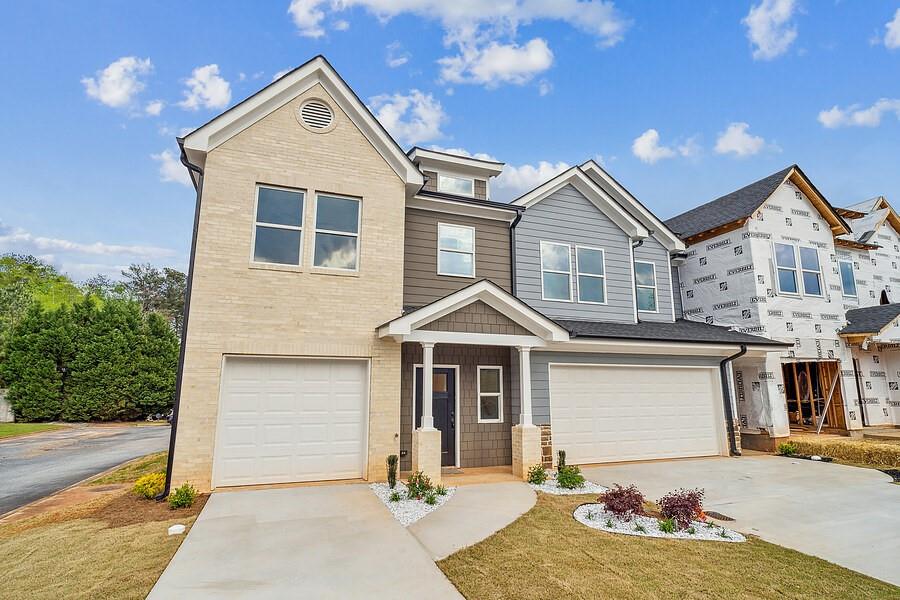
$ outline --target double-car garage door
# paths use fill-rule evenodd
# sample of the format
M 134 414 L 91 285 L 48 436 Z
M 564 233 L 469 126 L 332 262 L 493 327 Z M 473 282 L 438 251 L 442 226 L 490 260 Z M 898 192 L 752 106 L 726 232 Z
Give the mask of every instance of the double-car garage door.
M 724 418 L 721 403 L 716 369 L 700 367 L 629 366 L 615 365 L 554 365 L 549 366 L 552 441 L 554 449 L 565 449 L 569 463 L 579 464 L 717 455 L 724 451 Z
M 283 358 L 227 357 L 222 377 L 213 474 L 213 486 L 226 486 L 357 478 L 364 476 L 366 451 L 368 380 L 367 361 L 350 360 Z

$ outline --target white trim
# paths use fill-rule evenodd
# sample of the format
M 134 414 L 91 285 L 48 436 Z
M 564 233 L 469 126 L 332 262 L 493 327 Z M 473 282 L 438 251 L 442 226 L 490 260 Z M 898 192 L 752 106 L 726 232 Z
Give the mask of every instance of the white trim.
M 841 282 L 842 296 L 848 298 L 858 298 L 858 290 L 855 279 L 855 274 L 854 261 L 851 259 L 838 259 L 838 274 Z M 853 294 L 848 294 L 844 285 L 843 274 L 841 270 L 841 264 L 850 264 L 850 270 L 851 278 L 853 282 L 854 292 Z
M 476 390 L 477 388 L 476 399 L 477 423 L 503 423 L 503 404 L 504 400 L 503 391 L 503 367 L 500 365 L 477 365 L 476 372 Z M 489 370 L 487 369 L 499 371 L 499 393 L 488 392 L 482 393 L 481 388 L 480 374 L 482 370 Z M 481 415 L 481 401 L 482 395 L 496 397 L 498 402 L 498 419 L 483 419 Z
M 304 229 L 306 220 L 305 215 L 308 203 L 308 197 L 307 190 L 302 188 L 293 188 L 266 184 L 256 183 L 254 191 L 253 211 L 252 216 L 253 222 L 251 234 L 250 255 L 250 262 L 254 265 L 270 265 L 278 267 L 302 267 L 304 251 Z M 300 237 L 297 263 L 274 263 L 255 260 L 255 245 L 257 228 L 261 226 L 274 229 L 282 229 L 300 232 Z M 257 220 L 258 210 L 259 192 L 260 188 L 266 188 L 300 194 L 301 200 L 300 226 L 291 226 L 261 222 Z
M 493 206 L 465 200 L 456 200 L 448 198 L 440 198 L 428 196 L 415 196 L 407 200 L 405 207 L 448 214 L 489 219 L 511 223 L 521 212 Z
M 576 302 L 584 304 L 601 305 L 608 305 L 608 294 L 606 270 L 605 251 L 603 248 L 577 244 L 576 242 L 575 247 L 575 272 Z M 597 251 L 601 253 L 603 275 L 587 273 L 581 273 L 580 268 L 578 254 L 579 249 Z M 579 279 L 581 276 L 598 279 L 601 279 L 603 283 L 603 301 L 590 301 L 581 299 L 581 288 Z
M 638 301 L 636 293 L 636 275 L 634 265 L 635 260 L 634 249 L 634 244 L 635 240 L 630 237 L 628 243 L 629 247 L 630 259 L 629 264 L 631 279 L 631 294 L 633 297 L 633 322 L 638 324 Z
M 780 295 L 801 298 L 800 264 L 796 245 L 790 243 L 780 242 L 772 240 L 772 260 L 774 268 L 775 288 Z M 777 245 L 787 246 L 791 248 L 795 264 L 794 268 L 788 267 L 780 267 L 778 263 Z M 782 290 L 779 274 L 779 268 L 788 271 L 793 270 L 797 289 L 795 292 Z
M 564 302 L 572 303 L 573 299 L 572 289 L 573 285 L 572 280 L 572 246 L 568 243 L 540 240 L 539 245 L 540 276 L 541 282 L 541 297 L 543 301 Z M 568 271 L 562 271 L 549 269 L 545 269 L 543 265 L 543 251 L 545 245 L 550 246 L 563 246 L 567 248 Z M 544 272 L 555 274 L 566 274 L 568 277 L 568 296 L 566 299 L 546 297 L 544 287 Z
M 316 270 L 341 272 L 350 273 L 356 273 L 360 272 L 361 252 L 362 198 L 348 196 L 317 190 L 316 189 L 313 210 L 313 233 L 311 267 Z M 328 235 L 333 235 L 356 238 L 356 253 L 355 268 L 351 269 L 347 268 L 323 266 L 316 265 L 316 249 L 317 235 L 320 233 Z M 324 196 L 341 200 L 349 200 L 357 202 L 357 229 L 356 233 L 333 230 L 319 229 L 317 224 L 318 208 L 319 198 Z
M 460 429 L 459 425 L 460 421 L 460 393 L 459 389 L 460 381 L 460 365 L 433 364 L 431 369 L 453 369 L 455 374 L 455 390 L 454 394 L 455 398 L 454 421 L 455 467 L 460 469 Z M 412 432 L 416 430 L 415 424 L 416 406 L 416 369 L 424 369 L 423 363 L 414 363 L 412 373 L 412 397 L 411 401 L 412 411 Z M 424 386 L 424 371 L 423 373 L 423 388 Z
M 685 356 L 729 356 L 735 353 L 741 343 L 706 343 L 702 344 L 687 342 L 614 338 L 575 338 L 567 342 L 554 342 L 534 349 L 536 351 L 594 353 L 612 353 L 644 355 L 670 355 L 674 353 Z M 749 345 L 746 357 L 765 357 L 771 352 L 785 353 L 788 346 L 772 345 Z
M 491 334 L 458 332 L 436 331 L 421 329 L 416 329 L 407 334 L 393 336 L 398 342 L 417 342 L 450 344 L 498 346 L 546 346 L 546 341 L 540 337 L 536 336 L 500 334 Z
M 641 284 L 635 280 L 635 304 L 639 312 L 656 314 L 660 312 L 658 288 L 658 278 L 656 272 L 656 264 L 654 261 L 642 260 L 634 260 L 635 265 L 640 264 L 648 264 L 652 266 L 653 282 L 653 286 Z M 653 289 L 654 293 L 654 298 L 655 310 L 640 309 L 638 303 L 637 290 L 642 288 L 647 289 Z
M 437 224 L 437 275 L 444 276 L 457 277 L 471 279 L 476 278 L 476 228 L 473 226 L 444 222 L 439 221 Z M 472 234 L 472 246 L 471 251 L 467 251 L 454 249 L 441 248 L 441 226 L 454 227 L 471 230 Z M 456 254 L 471 254 L 472 262 L 471 261 L 472 271 L 470 275 L 454 273 L 445 273 L 441 271 L 441 252 L 448 252 Z
M 439 193 L 443 193 L 461 196 L 471 198 L 475 198 L 475 178 L 470 176 L 460 175 L 446 171 L 439 170 L 437 173 L 436 189 Z M 448 179 L 453 179 L 470 182 L 471 184 L 471 193 L 466 193 L 441 189 L 441 177 Z
M 823 275 L 821 262 L 818 250 L 814 247 L 797 245 L 797 249 L 798 267 L 800 271 L 800 277 L 803 288 L 803 295 L 812 297 L 821 298 L 825 298 L 825 284 Z M 815 253 L 818 270 L 804 269 L 802 262 L 802 255 L 801 250 L 811 250 Z M 804 273 L 816 274 L 819 284 L 820 293 L 816 294 L 807 291 L 805 281 L 803 278 Z
M 422 167 L 425 167 L 437 164 L 476 170 L 482 175 L 488 177 L 499 175 L 502 171 L 504 163 L 500 162 L 483 160 L 472 157 L 466 157 L 445 152 L 428 150 L 420 147 L 415 147 L 408 154 L 409 158 L 414 162 L 419 163 L 424 163 Z M 436 166 L 437 171 L 443 167 Z
M 675 291 L 675 285 L 671 260 L 671 255 L 667 255 L 667 267 L 668 269 L 667 274 L 670 290 L 670 301 L 672 321 L 676 321 L 676 314 L 674 297 Z M 680 297 L 680 288 L 678 291 Z

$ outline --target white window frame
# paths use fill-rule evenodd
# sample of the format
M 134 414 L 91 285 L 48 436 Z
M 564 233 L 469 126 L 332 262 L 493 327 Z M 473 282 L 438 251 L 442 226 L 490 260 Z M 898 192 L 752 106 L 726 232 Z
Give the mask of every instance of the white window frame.
M 823 276 L 821 258 L 817 249 L 809 246 L 798 246 L 796 248 L 798 268 L 800 272 L 800 278 L 804 296 L 820 298 L 824 298 L 825 293 Z M 801 249 L 811 250 L 815 253 L 818 266 L 818 270 L 807 269 L 803 267 L 802 260 Z M 802 276 L 806 273 L 813 273 L 817 275 L 820 290 L 819 294 L 812 293 L 807 291 L 805 281 Z
M 543 301 L 560 302 L 567 302 L 571 303 L 573 301 L 572 290 L 572 245 L 565 243 L 540 240 L 539 249 L 539 262 L 541 278 L 541 296 Z M 545 245 L 550 246 L 566 246 L 569 266 L 568 272 L 548 269 L 543 268 L 543 249 Z M 545 295 L 543 274 L 545 273 L 568 274 L 568 299 L 547 298 Z
M 261 265 L 270 265 L 285 268 L 299 268 L 303 265 L 304 243 L 304 226 L 308 195 L 306 189 L 256 183 L 253 208 L 253 224 L 250 249 L 250 263 Z M 298 263 L 275 263 L 255 260 L 255 245 L 258 226 L 300 232 Z M 286 191 L 301 194 L 302 204 L 300 226 L 291 226 L 257 221 L 259 196 L 259 192 L 262 188 Z
M 477 422 L 480 423 L 503 423 L 503 370 L 502 366 L 496 365 L 477 365 Z M 499 374 L 499 392 L 486 392 L 482 393 L 480 377 L 482 370 L 497 370 Z M 498 419 L 483 419 L 481 415 L 481 402 L 482 396 L 496 397 L 498 402 Z
M 656 271 L 656 263 L 652 261 L 640 260 L 634 260 L 635 266 L 638 264 L 649 264 L 652 268 L 654 285 L 651 286 L 638 283 L 637 278 L 637 270 L 635 267 L 635 302 L 638 312 L 658 314 L 660 311 L 660 306 L 658 288 L 658 279 Z M 639 302 L 637 295 L 637 290 L 641 288 L 653 289 L 656 309 L 652 310 L 640 309 Z
M 856 285 L 854 264 L 852 260 L 841 259 L 837 261 L 839 266 L 838 272 L 841 282 L 842 296 L 849 298 L 858 298 L 858 290 Z M 844 283 L 843 273 L 841 269 L 841 264 L 845 264 L 849 265 L 852 281 L 853 279 L 854 294 L 849 294 L 845 288 Z
M 476 228 L 473 226 L 444 222 L 438 222 L 437 229 L 437 274 L 443 276 L 464 278 L 469 279 L 475 278 L 476 274 Z M 441 248 L 441 226 L 454 227 L 472 230 L 472 248 L 471 252 L 455 249 Z M 472 258 L 472 271 L 471 275 L 464 275 L 453 273 L 446 273 L 441 271 L 441 263 L 440 258 L 441 252 L 447 252 L 459 254 L 471 254 Z
M 575 247 L 575 271 L 576 293 L 576 299 L 578 303 L 600 305 L 607 305 L 608 301 L 608 291 L 606 277 L 606 273 L 605 250 L 602 248 L 576 244 Z M 603 275 L 599 275 L 590 273 L 582 273 L 580 269 L 578 254 L 579 249 L 597 251 L 601 253 Z M 603 296 L 604 300 L 601 302 L 581 299 L 580 277 L 588 277 L 603 280 Z
M 772 261 L 775 271 L 774 276 L 776 289 L 780 295 L 795 297 L 801 297 L 802 282 L 801 271 L 801 267 L 796 245 L 794 244 L 773 241 L 772 246 Z M 779 267 L 777 260 L 777 245 L 787 246 L 791 248 L 793 253 L 795 264 L 794 268 L 788 267 Z M 794 270 L 795 279 L 797 286 L 796 292 L 782 290 L 780 279 L 778 275 L 779 269 L 790 270 Z
M 312 255 L 310 261 L 313 268 L 319 270 L 350 273 L 358 273 L 360 268 L 361 256 L 361 242 L 360 238 L 362 209 L 362 200 L 361 198 L 332 193 L 324 191 L 316 191 L 313 213 L 313 240 L 311 252 Z M 337 267 L 316 266 L 315 262 L 315 256 L 316 240 L 319 233 L 336 235 L 356 238 L 356 267 L 352 269 Z M 320 196 L 324 196 L 346 200 L 356 201 L 358 205 L 357 218 L 357 229 L 356 233 L 346 232 L 333 230 L 319 229 L 317 226 L 318 204 Z
M 438 192 L 468 197 L 475 197 L 475 177 L 469 177 L 448 172 L 438 172 L 437 175 L 436 188 Z M 454 191 L 441 190 L 441 178 L 444 177 L 471 182 L 471 193 L 461 193 Z

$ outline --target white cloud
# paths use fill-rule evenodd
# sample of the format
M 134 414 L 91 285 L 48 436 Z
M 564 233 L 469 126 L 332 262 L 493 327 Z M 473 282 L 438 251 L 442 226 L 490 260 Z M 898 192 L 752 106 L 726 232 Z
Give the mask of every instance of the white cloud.
M 195 68 L 191 77 L 185 81 L 187 88 L 184 92 L 185 99 L 178 104 L 187 110 L 197 110 L 198 108 L 219 109 L 226 107 L 231 99 L 231 90 L 229 82 L 222 78 L 219 73 L 219 68 L 216 63 Z
M 857 104 L 842 108 L 834 106 L 830 109 L 821 111 L 818 116 L 819 122 L 827 128 L 836 128 L 844 126 L 852 126 L 875 127 L 879 126 L 884 115 L 892 113 L 900 120 L 900 99 L 881 98 L 870 106 L 864 108 Z
M 387 54 L 386 63 L 391 68 L 397 68 L 407 63 L 410 58 L 410 54 L 402 49 L 402 44 L 398 41 L 394 41 L 386 47 L 387 49 Z
M 158 154 L 151 154 L 151 158 L 155 161 L 159 163 L 159 175 L 161 181 L 178 183 L 191 188 L 193 184 L 187 170 L 173 152 L 167 149 Z
M 546 80 L 542 80 L 538 82 L 538 90 L 540 96 L 545 96 L 552 92 L 553 88 L 553 84 Z
M 714 149 L 717 154 L 733 154 L 738 157 L 744 157 L 754 155 L 758 153 L 764 149 L 766 145 L 764 138 L 752 135 L 748 132 L 749 124 L 742 122 L 735 122 L 729 124 L 725 131 L 720 133 Z
M 562 172 L 571 167 L 568 163 L 561 161 L 555 163 L 541 160 L 537 165 L 526 164 L 517 166 L 511 165 L 504 166 L 502 173 L 491 183 L 492 199 L 499 201 L 508 201 L 516 198 L 536 187 Z
M 887 48 L 892 49 L 900 48 L 900 8 L 898 8 L 895 13 L 893 19 L 885 24 L 886 32 L 884 36 L 884 44 Z
M 447 148 L 436 145 L 431 145 L 430 149 L 435 151 L 467 157 L 475 158 L 481 160 L 500 162 L 493 156 L 486 153 L 472 153 L 463 148 L 456 147 L 454 148 Z
M 114 61 L 104 69 L 97 72 L 95 77 L 87 77 L 80 79 L 87 95 L 107 106 L 115 108 L 121 108 L 131 105 L 137 95 L 145 88 L 145 83 L 140 77 L 149 73 L 152 69 L 152 64 L 149 58 L 141 59 L 134 56 L 127 56 Z
M 653 164 L 660 160 L 680 156 L 687 158 L 696 157 L 700 152 L 700 147 L 696 140 L 696 136 L 690 137 L 682 143 L 675 146 L 668 146 L 660 144 L 660 135 L 656 129 L 651 128 L 647 130 L 634 140 L 632 146 L 632 153 L 643 162 Z
M 174 256 L 175 252 L 170 249 L 153 246 L 108 244 L 103 242 L 83 243 L 60 238 L 37 236 L 21 228 L 13 228 L 0 221 L 0 251 L 33 254 L 62 253 L 75 253 L 94 256 L 107 256 L 124 255 L 149 259 L 156 259 Z
M 288 68 L 279 71 L 274 74 L 271 81 L 275 81 L 279 79 L 294 69 L 292 68 Z
M 325 31 L 321 24 L 326 14 L 320 8 L 323 0 L 292 0 L 289 6 L 288 11 L 300 35 L 312 38 L 318 38 L 324 35 Z
M 441 128 L 447 118 L 442 106 L 430 93 L 426 94 L 414 88 L 406 95 L 398 93 L 392 95 L 384 94 L 370 98 L 369 106 L 375 116 L 394 138 L 402 144 L 414 145 L 444 137 Z
M 438 60 L 441 67 L 441 81 L 453 83 L 475 83 L 491 87 L 495 87 L 503 83 L 508 83 L 521 85 L 528 82 L 536 75 L 545 71 L 553 65 L 553 54 L 546 41 L 540 38 L 534 38 L 521 47 L 517 43 L 503 44 L 492 42 L 483 47 L 467 43 L 460 45 L 460 54 L 450 57 L 445 57 Z
M 341 19 L 334 22 L 333 28 L 338 31 L 347 31 L 350 27 L 350 23 L 345 20 Z
M 162 100 L 154 100 L 146 103 L 144 110 L 147 115 L 154 116 L 159 116 L 164 108 L 165 104 Z
M 741 22 L 747 26 L 747 36 L 754 47 L 753 58 L 759 60 L 770 60 L 786 52 L 797 37 L 797 28 L 791 21 L 797 7 L 795 0 L 762 0 L 759 5 L 752 6 L 749 13 Z

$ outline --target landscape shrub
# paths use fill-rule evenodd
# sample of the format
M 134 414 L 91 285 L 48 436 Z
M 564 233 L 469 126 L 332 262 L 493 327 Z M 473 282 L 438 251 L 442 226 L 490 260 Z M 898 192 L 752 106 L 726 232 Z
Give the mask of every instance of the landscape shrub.
M 545 468 L 540 464 L 536 464 L 529 468 L 528 475 L 528 482 L 535 485 L 540 485 L 546 482 L 548 476 Z
M 796 444 L 789 442 L 784 442 L 777 445 L 777 454 L 784 456 L 792 456 L 797 454 L 798 450 Z
M 192 506 L 197 496 L 197 491 L 190 483 L 185 483 L 170 493 L 167 499 L 170 508 L 172 509 L 187 508 Z
M 838 439 L 833 438 L 815 439 L 803 437 L 799 438 L 791 438 L 790 443 L 794 445 L 797 453 L 808 455 L 820 455 L 847 462 L 867 465 L 878 468 L 900 468 L 900 444 L 866 440 Z
M 565 466 L 557 470 L 557 486 L 566 489 L 573 489 L 583 487 L 585 480 L 585 478 L 581 475 L 579 466 L 572 465 L 570 466 Z
M 429 477 L 425 476 L 422 471 L 417 471 L 411 474 L 407 482 L 407 495 L 409 499 L 420 499 L 432 490 L 432 484 Z
M 622 520 L 630 521 L 635 516 L 644 515 L 644 496 L 633 484 L 627 487 L 616 484 L 612 488 L 599 497 L 598 501 L 603 503 L 607 511 L 612 513 Z
M 658 520 L 658 527 L 661 532 L 672 534 L 676 532 L 676 524 L 675 519 L 669 518 Z
M 134 494 L 147 499 L 152 499 L 160 495 L 164 491 L 166 477 L 164 473 L 153 473 L 142 476 L 136 480 L 132 490 Z
M 665 494 L 657 503 L 663 518 L 673 520 L 678 529 L 689 528 L 694 520 L 699 519 L 703 516 L 702 501 L 704 490 L 700 489 L 687 490 L 682 488 Z
M 388 485 L 390 489 L 394 489 L 396 487 L 398 466 L 398 455 L 392 454 L 386 458 L 387 476 Z

